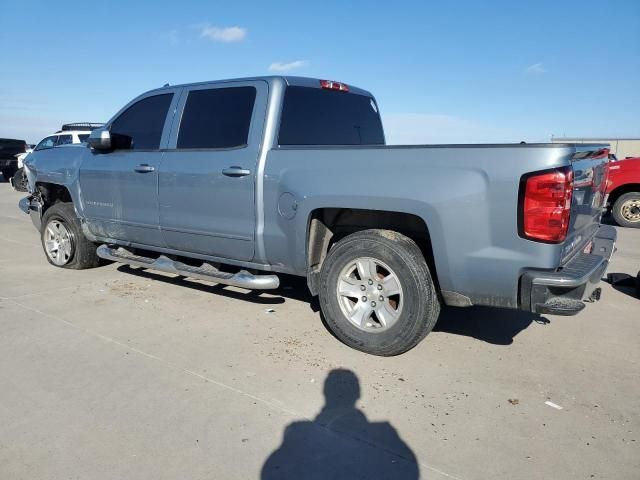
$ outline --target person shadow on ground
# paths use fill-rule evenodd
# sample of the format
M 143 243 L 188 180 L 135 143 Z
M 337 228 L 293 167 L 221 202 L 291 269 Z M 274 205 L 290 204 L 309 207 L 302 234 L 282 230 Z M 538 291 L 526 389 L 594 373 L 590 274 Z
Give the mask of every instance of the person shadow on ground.
M 364 413 L 355 406 L 360 396 L 360 385 L 355 373 L 346 369 L 334 369 L 328 375 L 324 384 L 325 404 L 314 420 L 293 422 L 286 427 L 281 445 L 268 457 L 261 470 L 261 480 L 299 480 L 380 479 L 411 480 L 420 478 L 419 467 L 414 453 L 400 437 L 394 427 L 388 422 L 369 422 Z

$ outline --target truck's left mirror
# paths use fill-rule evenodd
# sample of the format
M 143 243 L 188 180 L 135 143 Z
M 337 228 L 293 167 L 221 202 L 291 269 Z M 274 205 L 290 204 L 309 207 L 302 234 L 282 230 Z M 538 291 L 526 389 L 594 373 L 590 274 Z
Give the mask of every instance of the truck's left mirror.
M 87 141 L 90 147 L 96 150 L 110 150 L 112 145 L 110 131 L 104 128 L 99 128 L 92 131 Z

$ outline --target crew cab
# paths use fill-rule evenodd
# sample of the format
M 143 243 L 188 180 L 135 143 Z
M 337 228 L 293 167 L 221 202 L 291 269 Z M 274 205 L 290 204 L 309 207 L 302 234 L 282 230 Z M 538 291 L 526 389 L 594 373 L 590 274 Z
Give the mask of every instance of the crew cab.
M 144 93 L 124 107 L 103 127 L 92 132 L 87 145 L 73 145 L 34 152 L 27 161 L 30 195 L 20 202 L 21 210 L 30 214 L 40 234 L 46 259 L 57 267 L 76 269 L 95 267 L 103 259 L 249 289 L 277 289 L 281 272 L 306 277 L 311 294 L 317 295 L 327 325 L 339 340 L 354 348 L 376 355 L 397 355 L 413 347 L 434 328 L 442 304 L 457 306 L 488 305 L 545 314 L 573 315 L 585 307 L 584 300 L 599 298 L 599 284 L 615 246 L 615 228 L 600 225 L 607 179 L 608 151 L 606 145 L 534 144 L 386 146 L 378 103 L 368 91 L 336 81 L 274 76 L 169 86 Z
M 626 227 L 640 228 L 640 157 L 632 157 L 618 160 L 614 157 L 609 165 L 609 174 L 607 187 L 607 191 L 611 213 L 617 224 Z

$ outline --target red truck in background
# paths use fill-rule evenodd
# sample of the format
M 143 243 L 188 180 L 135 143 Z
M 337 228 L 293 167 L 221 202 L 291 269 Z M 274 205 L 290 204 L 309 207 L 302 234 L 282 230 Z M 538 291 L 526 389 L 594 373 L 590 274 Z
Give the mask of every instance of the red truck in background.
M 617 160 L 614 155 L 610 156 L 609 172 L 606 193 L 609 194 L 608 201 L 610 206 L 610 210 L 617 224 L 621 226 L 628 227 L 640 228 L 640 157 L 635 157 Z

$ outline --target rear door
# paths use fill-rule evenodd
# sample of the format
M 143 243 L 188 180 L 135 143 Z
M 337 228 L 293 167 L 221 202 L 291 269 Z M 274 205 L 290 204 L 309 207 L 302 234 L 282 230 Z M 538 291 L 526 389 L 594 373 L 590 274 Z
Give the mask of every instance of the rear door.
M 252 260 L 254 253 L 255 210 L 255 177 L 267 105 L 268 85 L 265 81 L 248 81 L 204 84 L 185 89 L 179 105 L 168 148 L 165 152 L 160 168 L 159 187 L 159 201 L 160 221 L 164 241 L 169 249 L 239 260 Z
M 158 172 L 162 155 L 161 146 L 166 145 L 168 133 L 177 102 L 179 89 L 168 89 L 161 92 L 153 92 L 137 99 L 121 111 L 109 125 L 114 150 L 104 153 L 89 150 L 80 168 L 80 184 L 84 205 L 84 214 L 93 233 L 100 236 L 150 246 L 163 246 L 163 240 L 159 228 L 158 199 Z

